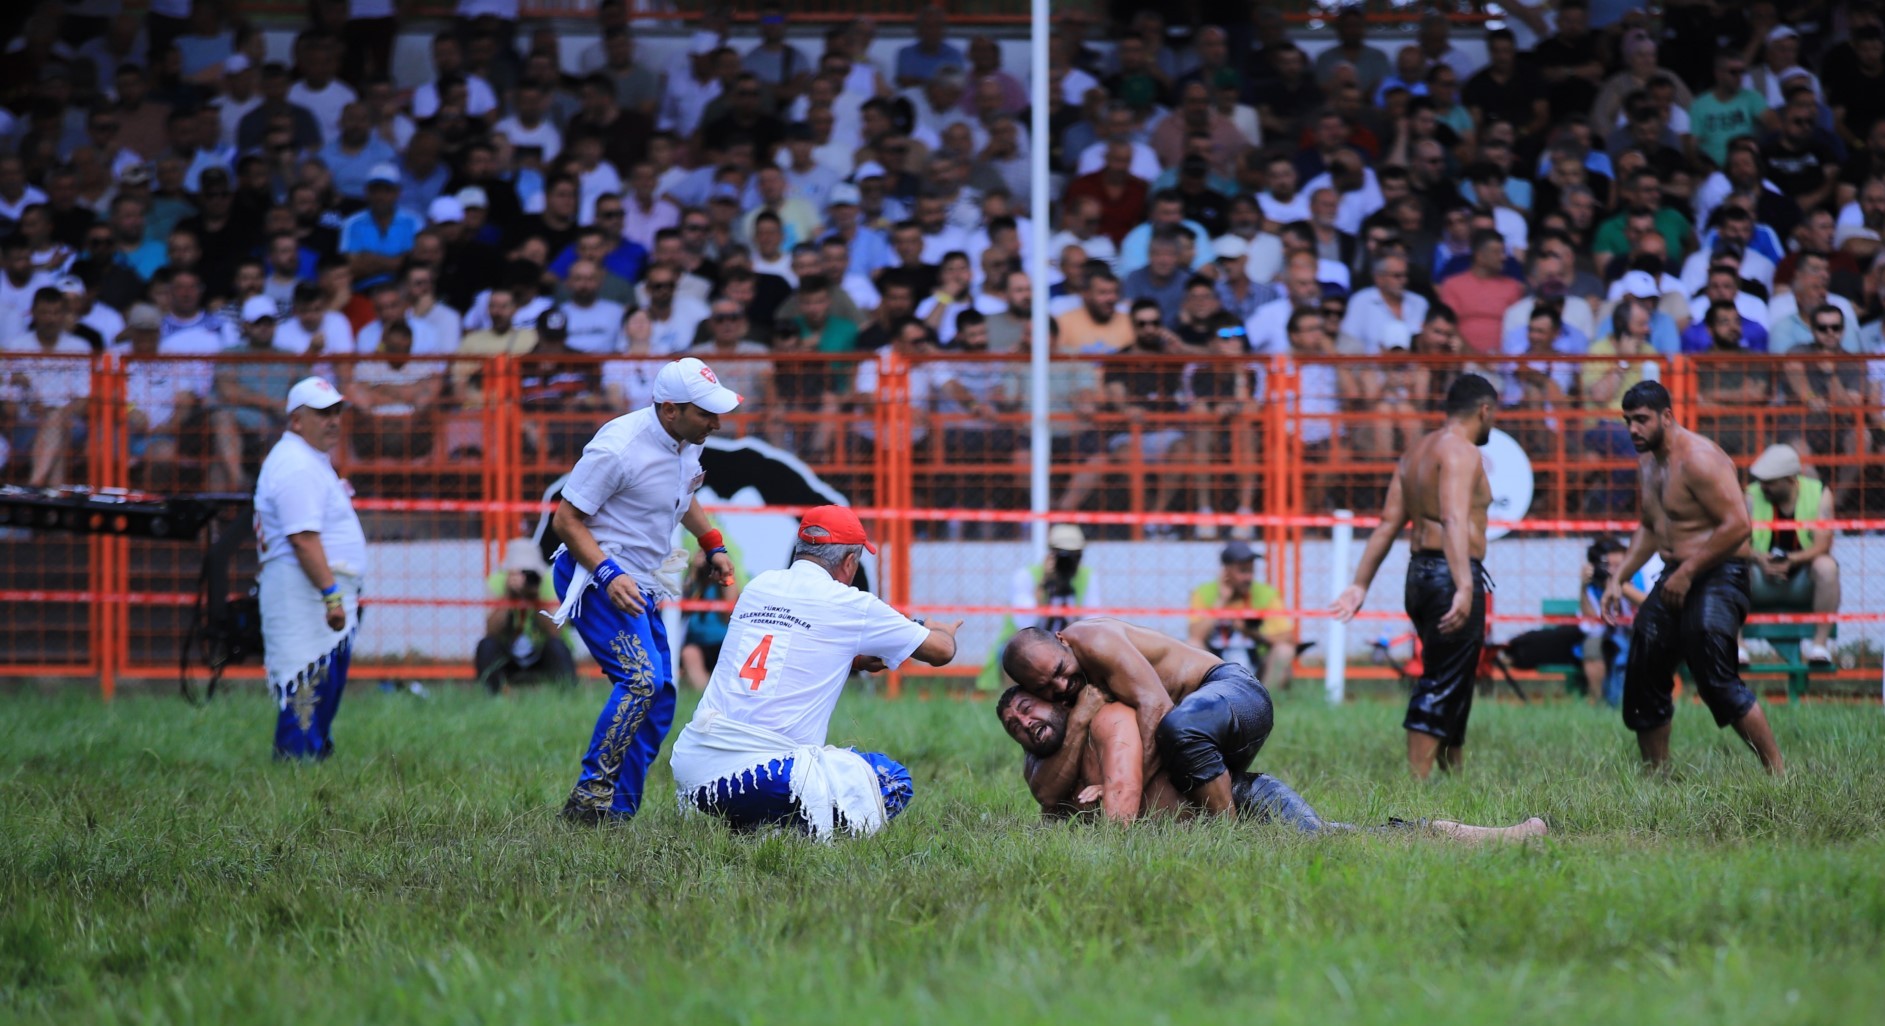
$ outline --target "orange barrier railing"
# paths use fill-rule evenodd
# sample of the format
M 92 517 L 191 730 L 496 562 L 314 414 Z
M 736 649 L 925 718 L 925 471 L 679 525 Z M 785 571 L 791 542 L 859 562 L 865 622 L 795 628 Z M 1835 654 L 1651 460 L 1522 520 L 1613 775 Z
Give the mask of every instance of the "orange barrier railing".
M 1497 373 L 1514 359 L 1185 358 L 1190 379 L 1214 366 L 1249 375 L 1252 388 L 1228 420 L 1181 402 L 1169 407 L 1114 397 L 1089 408 L 1062 394 L 1048 413 L 1057 443 L 1051 466 L 1057 504 L 1086 476 L 1086 495 L 1047 517 L 1082 526 L 1121 580 L 1095 608 L 1140 617 L 1183 619 L 1185 594 L 1215 557 L 1212 546 L 1144 544 L 1163 539 L 1196 543 L 1234 530 L 1264 544 L 1263 578 L 1280 590 L 1285 614 L 1304 623 L 1324 615 L 1327 540 L 1341 498 L 1364 533 L 1404 438 L 1439 421 L 1432 394 L 1408 396 L 1406 410 L 1390 410 L 1323 371 L 1350 368 L 1387 373 L 1397 367 Z M 1005 589 L 1034 517 L 1027 510 L 1028 412 L 1016 402 L 973 413 L 938 400 L 937 381 L 980 367 L 983 381 L 1027 372 L 1022 356 L 920 358 L 802 354 L 713 360 L 723 377 L 764 372 L 766 393 L 727 419 L 722 435 L 763 437 L 796 455 L 861 510 L 884 553 L 876 572 L 882 595 L 903 610 L 990 622 L 1018 610 Z M 465 574 L 490 575 L 508 540 L 526 534 L 543 512 L 540 497 L 602 421 L 635 403 L 621 369 L 656 365 L 656 358 L 559 357 L 554 366 L 589 374 L 603 394 L 592 404 L 546 401 L 538 391 L 546 361 L 528 356 L 441 360 L 447 376 L 477 382 L 477 395 L 447 396 L 422 422 L 375 423 L 364 410 L 353 412 L 335 464 L 354 484 L 370 540 L 441 545 L 457 577 L 419 562 L 369 586 L 367 604 L 422 615 L 412 631 L 457 637 L 464 614 L 502 602 L 461 586 Z M 109 694 L 119 679 L 173 676 L 201 553 L 198 544 L 11 531 L 0 532 L 0 600 L 17 612 L 0 625 L 0 677 L 84 677 Z M 1885 464 L 1876 402 L 1827 403 L 1812 389 L 1842 379 L 1869 397 L 1885 361 L 1831 355 L 1800 377 L 1801 361 L 1771 357 L 1646 357 L 1676 398 L 1679 420 L 1715 435 L 1733 417 L 1731 453 L 1743 467 L 1771 440 L 1794 437 L 1813 450 L 1806 459 L 1841 497 L 1831 519 L 1813 517 L 1811 527 L 1841 532 L 1849 601 L 1839 614 L 1771 613 L 1755 622 L 1885 623 L 1885 599 L 1868 582 L 1885 577 L 1885 549 L 1870 545 L 1885 524 Z M 96 488 L 149 488 L 161 477 L 174 492 L 209 491 L 226 465 L 249 475 L 280 425 L 230 441 L 214 383 L 202 387 L 207 413 L 179 427 L 164 468 L 132 409 L 154 371 L 202 365 L 205 379 L 273 364 L 290 379 L 319 365 L 346 385 L 370 359 L 103 357 L 85 361 L 84 444 L 72 452 L 71 479 Z M 1587 448 L 1569 422 L 1615 423 L 1599 407 L 1542 405 L 1518 394 L 1499 422 L 1520 437 L 1529 433 L 1538 497 L 1512 528 L 1560 547 L 1517 569 L 1519 594 L 1550 593 L 1591 536 L 1634 529 L 1634 457 Z M 1055 359 L 1054 372 L 1139 388 L 1135 375 L 1171 371 L 1171 358 Z M 362 662 L 362 674 L 464 677 L 469 645 L 463 658 L 385 654 Z M 1733 407 L 1714 400 L 1725 372 L 1781 378 L 1764 400 Z M 1203 512 L 1188 496 L 1232 493 L 1249 481 L 1250 510 Z M 0 431 L 24 440 L 35 418 L 26 405 L 0 397 Z M 28 447 L 17 443 L 0 481 L 24 484 Z M 1523 604 L 1506 603 L 1495 623 L 1544 622 Z M 1577 498 L 1595 488 L 1628 507 L 1589 510 Z M 1385 584 L 1370 618 L 1399 617 Z M 857 370 L 874 363 L 876 391 L 855 392 Z M 965 459 L 966 431 L 998 432 L 1005 450 L 980 437 Z M 391 432 L 393 447 L 358 441 L 371 431 Z M 1594 361 L 1562 358 L 1569 381 Z M 1182 440 L 1187 447 L 1157 451 L 1157 440 Z

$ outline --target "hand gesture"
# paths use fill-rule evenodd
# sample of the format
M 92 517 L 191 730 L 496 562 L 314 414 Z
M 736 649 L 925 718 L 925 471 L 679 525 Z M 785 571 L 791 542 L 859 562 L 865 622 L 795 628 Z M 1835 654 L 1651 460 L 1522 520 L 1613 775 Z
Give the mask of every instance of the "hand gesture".
M 346 624 L 346 613 L 343 603 L 334 603 L 327 606 L 325 612 L 325 622 L 329 629 L 336 632 L 343 630 Z
M 864 655 L 854 657 L 852 667 L 854 672 L 868 674 L 881 672 L 887 669 L 887 665 L 881 657 Z
M 1103 787 L 1096 784 L 1087 786 L 1077 793 L 1074 800 L 1076 805 L 1091 805 L 1100 801 L 1103 795 Z
M 1692 583 L 1692 578 L 1683 567 L 1665 576 L 1661 582 L 1664 602 L 1673 610 L 1678 610 L 1682 607 Z
M 1351 584 L 1341 592 L 1328 608 L 1341 622 L 1349 622 L 1355 617 L 1365 600 L 1367 590 L 1358 584 Z
M 1622 605 L 1623 599 L 1620 581 L 1613 577 L 1607 582 L 1599 602 L 1600 616 L 1606 624 L 1614 626 L 1619 623 L 1622 613 Z
M 622 573 L 611 580 L 606 589 L 606 594 L 610 601 L 618 610 L 633 615 L 640 615 L 647 607 L 647 603 L 638 586 L 628 574 Z
M 1438 627 L 1442 634 L 1456 634 L 1466 627 L 1471 613 L 1473 602 L 1473 595 L 1471 591 L 1456 589 L 1449 609 L 1439 622 Z
M 709 557 L 709 561 L 719 584 L 724 587 L 729 586 L 734 582 L 735 569 L 729 555 L 724 552 L 716 552 Z

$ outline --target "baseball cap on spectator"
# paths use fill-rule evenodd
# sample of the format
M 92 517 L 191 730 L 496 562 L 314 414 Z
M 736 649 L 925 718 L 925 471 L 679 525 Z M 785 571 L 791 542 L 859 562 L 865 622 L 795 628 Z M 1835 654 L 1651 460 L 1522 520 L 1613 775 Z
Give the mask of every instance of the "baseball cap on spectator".
M 743 397 L 722 385 L 708 366 L 700 359 L 688 357 L 669 363 L 658 372 L 651 395 L 655 402 L 690 403 L 716 415 L 729 413 L 743 401 Z
M 440 196 L 432 201 L 428 209 L 428 221 L 435 224 L 463 222 L 464 217 L 464 207 L 457 198 L 450 196 Z
M 831 187 L 828 196 L 828 206 L 857 205 L 861 202 L 861 194 L 857 187 L 851 183 L 841 182 Z
M 737 187 L 727 182 L 721 182 L 714 185 L 709 196 L 709 202 L 726 201 L 737 203 L 740 201 L 740 193 Z
M 1227 234 L 1218 238 L 1212 243 L 1214 258 L 1218 260 L 1231 260 L 1248 256 L 1249 246 L 1247 241 L 1239 236 Z
M 1773 28 L 1766 36 L 1766 42 L 1771 43 L 1790 38 L 1799 39 L 1799 33 L 1793 28 L 1782 23 Z
M 148 185 L 152 177 L 152 173 L 149 167 L 143 164 L 137 164 L 125 169 L 118 177 L 118 181 L 121 186 L 137 186 Z
M 223 71 L 226 76 L 232 76 L 240 74 L 250 68 L 250 62 L 244 54 L 235 54 L 223 61 Z
M 135 303 L 125 314 L 126 330 L 161 330 L 163 318 L 161 311 L 152 303 Z
M 1880 241 L 1880 235 L 1877 231 L 1862 224 L 1848 224 L 1837 227 L 1834 237 L 1834 249 L 1841 249 L 1851 240 L 1865 240 L 1876 242 Z
M 1382 351 L 1398 349 L 1405 350 L 1409 348 L 1411 343 L 1411 333 L 1405 323 L 1398 319 L 1390 319 L 1381 324 L 1378 334 L 1378 343 Z
M 854 511 L 847 507 L 826 504 L 809 510 L 802 517 L 798 536 L 800 540 L 813 543 L 854 544 L 862 545 L 869 553 L 876 554 L 878 549 L 869 539 L 866 531 Z M 808 534 L 808 529 L 819 529 L 822 533 L 815 531 Z
M 1062 524 L 1052 525 L 1048 534 L 1048 546 L 1050 550 L 1062 552 L 1080 552 L 1084 550 L 1087 541 L 1083 531 L 1077 524 Z
M 1233 540 L 1224 546 L 1220 553 L 1220 564 L 1225 565 L 1237 564 L 1254 562 L 1262 553 L 1257 549 L 1242 541 Z
M 256 295 L 246 300 L 241 307 L 241 318 L 244 324 L 252 324 L 265 319 L 272 321 L 278 319 L 278 309 L 275 301 L 264 295 Z
M 487 193 L 479 186 L 469 186 L 460 190 L 455 197 L 462 210 L 479 209 L 489 209 L 489 203 Z
M 1646 271 L 1636 270 L 1625 273 L 1619 282 L 1625 295 L 1641 299 L 1658 299 L 1661 294 L 1656 278 Z
M 853 181 L 860 183 L 872 178 L 881 178 L 886 176 L 886 170 L 881 164 L 875 161 L 867 161 L 856 169 L 853 175 Z
M 398 168 L 390 163 L 382 163 L 373 166 L 369 171 L 366 180 L 366 185 L 382 184 L 399 185 L 400 175 Z
M 325 410 L 343 402 L 343 396 L 326 380 L 317 376 L 311 376 L 296 383 L 289 392 L 285 411 L 290 414 L 300 408 L 305 407 L 316 410 Z
M 1763 482 L 1777 480 L 1799 475 L 1801 471 L 1801 463 L 1798 451 L 1791 446 L 1783 443 L 1769 446 L 1750 467 L 1750 475 L 1754 480 Z
M 61 294 L 70 296 L 77 295 L 82 295 L 87 291 L 85 283 L 77 275 L 67 274 L 60 277 L 54 282 L 54 286 Z
M 688 56 L 701 56 L 712 52 L 720 47 L 720 38 L 717 33 L 710 31 L 697 31 L 690 38 L 688 46 Z
M 551 308 L 540 315 L 536 323 L 536 329 L 539 335 L 547 334 L 560 336 L 567 334 L 568 327 L 567 315 L 559 309 Z

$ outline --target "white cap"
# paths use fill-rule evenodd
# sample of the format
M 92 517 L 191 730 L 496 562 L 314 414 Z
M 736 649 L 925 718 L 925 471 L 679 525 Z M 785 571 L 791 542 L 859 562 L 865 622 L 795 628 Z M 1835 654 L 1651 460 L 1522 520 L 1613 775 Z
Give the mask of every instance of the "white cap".
M 827 206 L 850 205 L 854 206 L 859 204 L 861 200 L 861 195 L 856 185 L 846 182 L 839 182 L 831 187 L 827 197 Z
M 1881 240 L 1879 232 L 1862 224 L 1839 225 L 1836 229 L 1834 239 L 1834 245 L 1835 249 L 1843 248 L 1847 242 L 1855 240 L 1866 240 L 1876 242 Z
M 459 191 L 455 197 L 462 210 L 477 209 L 489 209 L 489 203 L 487 193 L 480 186 L 467 186 Z
M 1657 281 L 1649 272 L 1637 270 L 1625 273 L 1620 280 L 1621 288 L 1626 295 L 1641 299 L 1658 299 L 1661 294 Z
M 1793 27 L 1784 24 L 1775 26 L 1767 35 L 1765 41 L 1770 43 L 1789 38 L 1799 39 L 1799 34 Z
M 886 169 L 877 161 L 868 161 L 856 168 L 852 177 L 854 182 L 860 183 L 874 177 L 886 177 Z
M 709 367 L 701 360 L 689 357 L 674 361 L 663 367 L 655 380 L 652 397 L 655 402 L 691 403 L 716 415 L 729 413 L 743 401 L 743 397 L 722 385 Z
M 1226 234 L 1213 241 L 1213 254 L 1216 259 L 1234 259 L 1247 256 L 1249 251 L 1249 245 L 1246 240 L 1236 235 Z
M 326 380 L 317 376 L 305 378 L 295 384 L 288 394 L 286 412 L 291 414 L 298 409 L 304 407 L 316 410 L 324 410 L 343 402 L 343 396 Z
M 242 73 L 250 68 L 250 62 L 244 54 L 235 54 L 223 61 L 223 71 L 226 76 L 232 76 Z
M 1378 342 L 1380 350 L 1409 349 L 1411 342 L 1411 333 L 1404 322 L 1397 318 L 1387 320 L 1382 323 L 1379 332 Z
M 428 209 L 428 221 L 435 224 L 444 223 L 456 223 L 464 221 L 464 207 L 458 199 L 452 196 L 440 196 L 432 201 Z
M 1801 460 L 1797 450 L 1786 444 L 1775 444 L 1766 449 L 1750 468 L 1750 475 L 1754 480 L 1764 482 L 1798 476 L 1801 472 Z
M 1052 526 L 1048 534 L 1048 547 L 1053 551 L 1074 552 L 1083 551 L 1086 545 L 1086 537 L 1079 525 L 1063 523 Z
M 241 318 L 243 323 L 248 324 L 264 319 L 275 320 L 279 317 L 279 310 L 275 301 L 264 295 L 257 295 L 246 300 L 241 307 Z
M 400 181 L 400 173 L 398 168 L 390 163 L 375 164 L 369 171 L 365 183 L 369 185 L 380 183 L 398 185 Z

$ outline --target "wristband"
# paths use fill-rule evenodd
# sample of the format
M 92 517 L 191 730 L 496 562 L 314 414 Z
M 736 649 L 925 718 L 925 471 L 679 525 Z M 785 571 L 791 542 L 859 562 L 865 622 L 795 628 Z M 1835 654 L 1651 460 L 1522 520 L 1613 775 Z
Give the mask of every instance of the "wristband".
M 321 590 L 321 595 L 325 598 L 338 595 L 338 583 L 334 582 Z
M 723 534 L 719 529 L 712 529 L 697 536 L 697 540 L 702 550 L 711 554 L 715 552 L 722 552 L 726 551 Z
M 625 572 L 612 558 L 606 558 L 597 565 L 592 577 L 599 587 L 606 588 L 611 581 Z
M 338 608 L 343 606 L 343 599 L 339 594 L 322 596 L 323 605 L 329 608 Z

